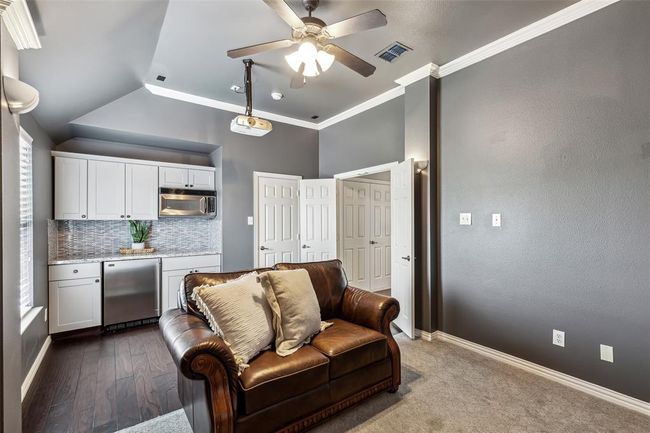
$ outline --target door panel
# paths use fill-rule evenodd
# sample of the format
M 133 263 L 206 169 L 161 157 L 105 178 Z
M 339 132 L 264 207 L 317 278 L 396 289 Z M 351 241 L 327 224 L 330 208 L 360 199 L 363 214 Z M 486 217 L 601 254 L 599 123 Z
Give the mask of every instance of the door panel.
M 384 290 L 390 288 L 390 280 L 391 270 L 390 259 L 391 237 L 390 218 L 391 202 L 390 185 L 386 184 L 371 184 L 370 189 L 371 205 L 371 219 L 372 229 L 370 237 L 370 242 L 371 246 L 370 253 L 370 260 L 372 264 L 371 272 L 372 270 L 370 287 L 372 291 Z
M 257 176 L 258 206 L 259 221 L 256 222 L 257 238 L 259 243 L 257 254 L 258 266 L 272 266 L 277 263 L 284 262 L 296 262 L 300 260 L 298 235 L 300 226 L 299 215 L 299 199 L 298 195 L 299 185 L 299 179 L 280 178 Z
M 201 190 L 210 190 L 210 191 L 215 189 L 215 175 L 214 171 L 207 170 L 203 170 L 189 169 L 189 179 L 190 187 L 194 189 Z
M 410 159 L 391 169 L 391 236 L 393 248 L 391 266 L 391 295 L 400 302 L 400 313 L 394 323 L 410 338 L 414 338 L 414 254 L 414 161 Z
M 343 190 L 343 215 L 344 227 L 342 241 L 343 262 L 350 284 L 363 289 L 370 289 L 370 277 L 369 273 L 370 261 L 370 228 L 369 224 L 370 214 L 370 184 L 366 183 L 350 181 L 344 181 L 342 186 Z
M 317 180 L 300 180 L 300 208 L 301 262 L 323 261 L 336 257 L 336 181 L 332 179 L 321 179 Z
M 56 157 L 54 174 L 55 178 L 55 194 L 54 198 L 55 206 L 55 219 L 74 220 L 78 220 L 87 219 L 87 212 L 88 178 L 87 173 L 88 161 L 81 159 L 62 157 Z
M 189 188 L 189 170 L 184 168 L 166 167 L 159 167 L 160 181 L 160 187 L 173 188 Z
M 158 167 L 148 165 L 126 164 L 126 215 L 127 219 L 142 220 L 158 220 Z
M 125 219 L 125 164 L 117 162 L 99 161 L 90 160 L 88 163 L 88 218 L 92 220 L 116 220 Z

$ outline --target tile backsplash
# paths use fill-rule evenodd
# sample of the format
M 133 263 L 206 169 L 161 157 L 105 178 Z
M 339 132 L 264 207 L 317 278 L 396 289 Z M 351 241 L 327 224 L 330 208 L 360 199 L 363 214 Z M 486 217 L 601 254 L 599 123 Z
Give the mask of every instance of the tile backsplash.
M 48 224 L 48 253 L 50 259 L 59 259 L 71 257 L 80 257 L 109 255 L 117 253 L 121 247 L 130 247 L 131 241 L 128 221 L 79 221 L 75 220 L 57 221 L 50 220 Z M 217 219 L 193 218 L 165 218 L 151 222 L 151 233 L 146 245 L 155 248 L 160 251 L 181 252 L 215 251 L 221 253 L 221 221 Z

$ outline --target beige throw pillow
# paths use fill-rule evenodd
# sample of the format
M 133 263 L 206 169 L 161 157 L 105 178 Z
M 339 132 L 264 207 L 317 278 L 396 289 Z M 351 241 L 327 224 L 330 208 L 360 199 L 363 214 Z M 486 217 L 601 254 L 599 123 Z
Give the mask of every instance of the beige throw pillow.
M 303 269 L 295 270 L 271 271 L 259 275 L 258 279 L 263 287 L 269 304 L 273 313 L 273 324 L 275 332 L 276 353 L 281 356 L 288 356 L 310 341 L 311 337 L 332 324 L 331 323 L 321 322 L 320 309 L 316 295 L 307 271 Z
M 253 272 L 219 285 L 202 285 L 193 289 L 192 297 L 199 309 L 206 317 L 213 331 L 223 339 L 232 351 L 239 368 L 240 373 L 248 366 L 247 362 L 261 351 L 270 348 L 274 338 L 273 315 L 265 295 L 264 289 L 257 280 L 257 273 Z

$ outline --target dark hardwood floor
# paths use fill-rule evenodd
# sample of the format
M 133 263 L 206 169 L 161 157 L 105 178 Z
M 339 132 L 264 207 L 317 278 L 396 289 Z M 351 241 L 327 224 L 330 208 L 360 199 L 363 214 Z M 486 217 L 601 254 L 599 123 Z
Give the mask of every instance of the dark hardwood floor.
M 52 342 L 47 354 L 23 403 L 23 433 L 103 433 L 114 432 L 141 422 L 181 408 L 181 404 L 178 398 L 176 368 L 161 336 L 157 325 L 150 325 L 118 333 L 101 336 L 76 338 Z

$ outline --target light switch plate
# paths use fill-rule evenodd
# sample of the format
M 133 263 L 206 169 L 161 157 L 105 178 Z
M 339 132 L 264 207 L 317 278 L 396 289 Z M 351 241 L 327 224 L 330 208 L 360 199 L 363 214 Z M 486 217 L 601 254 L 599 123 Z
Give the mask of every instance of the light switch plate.
M 601 360 L 608 362 L 613 363 L 614 361 L 613 347 L 611 346 L 601 344 L 600 347 L 600 354 Z
M 254 224 L 254 220 L 253 216 L 248 216 L 247 220 L 247 224 L 250 226 L 253 226 Z
M 492 226 L 495 227 L 501 227 L 501 214 L 499 213 L 493 213 L 492 216 Z
M 459 224 L 462 225 L 466 225 L 468 226 L 472 224 L 472 217 L 471 213 L 460 213 Z

